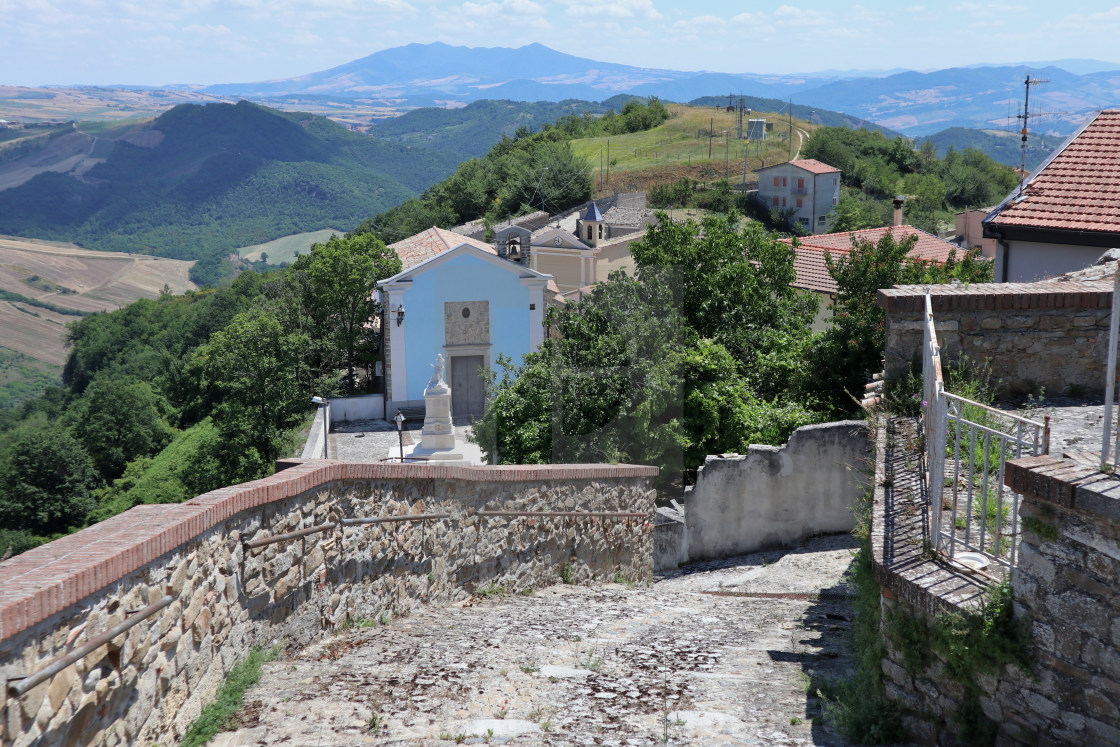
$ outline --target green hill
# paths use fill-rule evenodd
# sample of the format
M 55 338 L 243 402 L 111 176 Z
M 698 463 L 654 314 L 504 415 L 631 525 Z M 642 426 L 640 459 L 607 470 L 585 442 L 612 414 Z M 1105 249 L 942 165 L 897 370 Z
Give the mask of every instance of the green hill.
M 198 261 L 191 276 L 199 284 L 213 284 L 223 277 L 223 257 L 237 248 L 331 225 L 345 228 L 407 200 L 453 171 L 460 159 L 446 153 L 381 140 L 350 131 L 324 117 L 277 111 L 246 102 L 235 104 L 179 105 L 115 143 L 106 160 L 79 176 L 47 172 L 18 187 L 0 192 L 0 233 L 75 242 L 87 248 L 135 252 Z
M 854 129 L 862 128 L 871 131 L 879 131 L 888 137 L 893 138 L 899 134 L 873 122 L 843 113 L 800 104 L 792 104 L 792 117 L 804 120 L 813 126 L 842 127 Z M 755 112 L 775 112 L 789 114 L 789 102 L 780 99 L 751 96 L 736 96 L 719 95 L 699 97 L 688 102 L 691 107 L 725 107 L 730 103 L 737 106 L 742 99 L 744 106 Z
M 949 147 L 962 152 L 965 148 L 972 147 L 983 152 L 997 162 L 1009 166 L 1019 166 L 1023 159 L 1019 133 L 1001 130 L 987 130 L 953 127 L 919 139 L 919 143 L 927 140 L 933 142 L 939 155 L 943 157 Z M 1065 138 L 1057 136 L 1032 133 L 1028 140 L 1025 163 L 1027 171 L 1034 171 L 1050 153 L 1064 142 Z
M 404 144 L 433 148 L 453 153 L 463 159 L 483 157 L 503 136 L 514 136 L 519 128 L 524 127 L 533 130 L 571 114 L 601 115 L 610 110 L 619 111 L 632 96 L 617 96 L 600 103 L 573 99 L 557 102 L 525 102 L 502 100 L 481 100 L 457 109 L 435 108 L 419 108 L 395 118 L 378 121 L 370 126 L 369 132 L 378 137 Z

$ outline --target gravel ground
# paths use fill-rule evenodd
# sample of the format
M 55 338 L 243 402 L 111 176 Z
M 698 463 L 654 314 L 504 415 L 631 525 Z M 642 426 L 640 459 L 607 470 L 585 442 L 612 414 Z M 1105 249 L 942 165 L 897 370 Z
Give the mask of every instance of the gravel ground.
M 376 462 L 385 459 L 390 450 L 395 450 L 398 445 L 398 435 L 395 423 L 378 419 L 373 420 L 353 421 L 335 424 L 332 428 L 329 435 L 331 459 L 354 462 Z M 421 421 L 410 421 L 405 423 L 403 442 L 407 453 L 409 447 L 420 442 L 422 426 Z M 471 429 L 468 421 L 456 421 L 454 425 L 456 437 L 465 441 Z
M 641 588 L 615 582 L 592 587 L 557 585 L 525 596 L 495 595 L 445 607 L 421 607 L 379 626 L 351 629 L 270 665 L 238 716 L 241 727 L 216 739 L 214 745 L 435 745 L 461 742 L 525 745 L 781 745 L 846 744 L 820 720 L 817 701 L 805 693 L 808 670 L 839 676 L 850 668 L 844 649 L 851 612 L 842 578 L 856 548 L 853 538 L 845 535 L 818 538 L 792 550 L 766 552 L 693 566 Z

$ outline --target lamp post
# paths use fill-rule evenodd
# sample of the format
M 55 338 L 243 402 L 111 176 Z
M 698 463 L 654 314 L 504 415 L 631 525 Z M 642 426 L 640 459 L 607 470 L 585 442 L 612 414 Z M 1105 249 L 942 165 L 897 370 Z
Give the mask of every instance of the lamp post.
M 405 418 L 399 409 L 394 419 L 398 432 L 400 461 L 403 463 L 404 459 L 403 442 L 403 425 L 405 421 Z
M 321 408 L 323 419 L 324 440 L 323 445 L 323 459 L 329 458 L 328 453 L 329 416 L 327 408 L 328 401 L 322 397 L 314 396 L 311 401 Z

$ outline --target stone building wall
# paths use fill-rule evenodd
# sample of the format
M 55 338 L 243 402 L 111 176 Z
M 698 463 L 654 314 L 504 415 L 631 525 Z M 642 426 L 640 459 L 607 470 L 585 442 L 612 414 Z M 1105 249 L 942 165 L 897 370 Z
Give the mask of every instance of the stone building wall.
M 1120 480 L 1069 460 L 1050 456 L 1030 457 L 1006 463 L 1006 484 L 1022 495 L 1020 561 L 1010 576 L 1014 614 L 1027 636 L 1025 655 L 1031 671 L 1009 664 L 979 675 L 967 686 L 952 675 L 947 657 L 926 647 L 920 663 L 912 655 L 922 641 L 908 640 L 899 622 L 918 620 L 931 625 L 939 615 L 976 611 L 989 585 L 982 577 L 961 573 L 927 555 L 921 542 L 924 508 L 917 472 L 909 475 L 902 468 L 908 457 L 893 446 L 882 427 L 878 438 L 872 533 L 873 567 L 881 588 L 884 690 L 897 705 L 914 740 L 928 744 L 982 743 L 966 729 L 990 729 L 998 745 L 1120 745 Z M 970 701 L 980 712 L 967 714 Z
M 170 594 L 171 604 L 21 696 L 7 694 L 0 730 L 0 744 L 142 744 L 176 742 L 216 691 L 229 669 L 257 645 L 299 647 L 343 624 L 407 612 L 413 605 L 457 600 L 493 583 L 514 592 L 555 583 L 566 565 L 576 583 L 622 575 L 636 581 L 651 579 L 653 494 L 648 484 L 656 468 L 625 466 L 466 467 L 292 462 L 293 466 L 269 478 L 208 493 L 180 505 L 145 505 L 0 564 L 0 683 L 10 685 L 126 619 L 128 615 Z M 251 549 L 245 543 L 352 518 L 446 513 L 451 518 L 360 526 L 339 526 Z M 647 515 L 643 518 L 482 517 L 480 511 L 621 511 Z
M 911 361 L 920 359 L 923 338 L 924 294 L 929 289 L 933 314 L 944 357 L 953 362 L 963 354 L 978 362 L 988 362 L 994 377 L 1002 381 L 1002 388 L 1013 393 L 1026 393 L 1041 387 L 1049 394 L 1103 393 L 1111 302 L 1111 282 L 1093 281 L 919 286 L 905 286 L 879 291 L 878 299 L 886 314 L 885 370 L 889 378 L 905 373 Z

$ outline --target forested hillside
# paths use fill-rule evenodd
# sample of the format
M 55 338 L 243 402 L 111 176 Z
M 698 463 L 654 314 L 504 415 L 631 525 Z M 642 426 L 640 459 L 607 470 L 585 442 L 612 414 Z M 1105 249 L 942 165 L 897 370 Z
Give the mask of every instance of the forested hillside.
M 367 132 L 388 141 L 451 152 L 463 159 L 482 157 L 504 137 L 512 137 L 522 128 L 536 130 L 569 114 L 598 116 L 621 109 L 633 96 L 617 96 L 600 103 L 580 100 L 526 102 L 516 101 L 481 100 L 457 109 L 426 107 L 413 110 L 399 117 L 381 120 L 370 125 Z
M 647 130 L 656 127 L 669 118 L 670 112 L 658 99 L 652 98 L 645 102 L 630 99 L 617 114 L 612 110 L 601 116 L 569 114 L 535 132 L 529 127 L 520 127 L 513 137 L 503 137 L 484 157 L 463 162 L 450 177 L 426 190 L 421 196 L 363 222 L 353 233 L 373 232 L 388 244 L 434 226 L 446 227 L 481 218 L 494 223 L 509 216 L 540 209 L 557 213 L 591 198 L 590 162 L 574 153 L 569 142 L 574 138 Z
M 822 161 L 841 169 L 842 194 L 834 213 L 833 230 L 840 231 L 887 225 L 891 216 L 891 199 L 897 195 L 906 195 L 905 222 L 931 232 L 951 223 L 954 212 L 962 209 L 992 205 L 1003 199 L 1018 182 L 1014 171 L 972 147 L 959 151 L 949 147 L 941 159 L 933 142 L 925 139 L 916 150 L 912 141 L 902 137 L 889 139 L 881 133 L 841 128 L 820 128 L 802 148 L 802 156 Z
M 70 325 L 70 352 L 61 383 L 19 408 L 0 412 L 0 556 L 9 546 L 18 552 L 44 540 L 143 503 L 177 502 L 208 490 L 269 474 L 276 458 L 295 448 L 315 395 L 334 395 L 362 384 L 350 371 L 372 364 L 380 346 L 376 329 L 361 323 L 379 314 L 375 281 L 400 271 L 399 258 L 372 236 L 326 241 L 288 268 L 265 275 L 245 271 L 228 287 L 141 300 L 115 312 L 91 314 Z
M 928 141 L 932 142 L 940 156 L 944 156 L 950 147 L 960 152 L 971 147 L 983 152 L 998 163 L 1014 167 L 1019 166 L 1023 159 L 1022 143 L 1019 132 L 996 130 L 986 130 L 954 127 L 917 139 L 918 144 Z M 1049 154 L 1064 142 L 1064 137 L 1031 132 L 1028 139 L 1026 154 L 1026 171 L 1034 171 Z
M 246 102 L 236 104 L 180 105 L 146 125 L 136 137 L 116 141 L 104 161 L 81 176 L 45 172 L 22 186 L 0 192 L 0 233 L 75 242 L 87 248 L 136 252 L 197 261 L 191 278 L 201 285 L 216 283 L 229 270 L 222 267 L 224 255 L 235 248 L 327 226 L 354 226 L 367 217 L 401 203 L 452 171 L 459 159 L 438 151 L 390 143 L 349 131 L 323 117 L 280 112 Z

